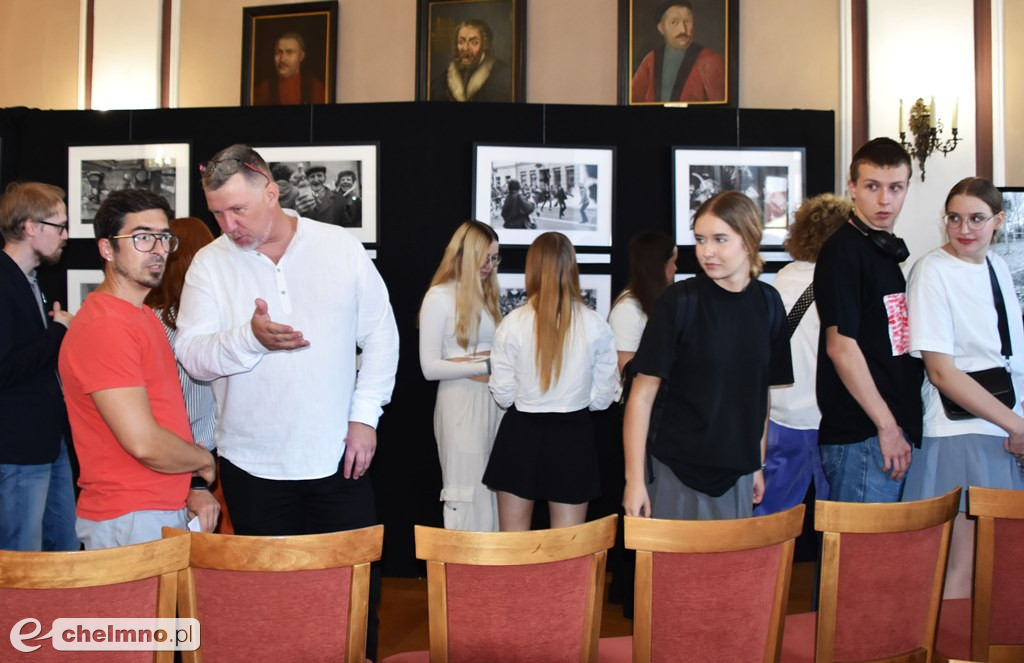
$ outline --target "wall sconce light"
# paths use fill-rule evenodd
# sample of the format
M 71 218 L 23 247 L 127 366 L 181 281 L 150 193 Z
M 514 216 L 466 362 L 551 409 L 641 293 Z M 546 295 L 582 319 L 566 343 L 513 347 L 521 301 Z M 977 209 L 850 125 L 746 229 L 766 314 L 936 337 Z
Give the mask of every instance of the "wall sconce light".
M 926 106 L 922 98 L 918 98 L 910 110 L 909 128 L 913 138 L 912 143 L 906 140 L 906 127 L 904 121 L 904 110 L 902 98 L 900 102 L 899 117 L 899 133 L 901 144 L 910 156 L 918 161 L 922 181 L 925 181 L 925 161 L 935 151 L 941 152 L 944 156 L 954 150 L 959 141 L 957 128 L 958 100 L 955 102 L 952 115 L 951 128 L 952 137 L 944 141 L 939 140 L 944 125 L 936 120 L 934 96 L 932 97 L 930 105 Z

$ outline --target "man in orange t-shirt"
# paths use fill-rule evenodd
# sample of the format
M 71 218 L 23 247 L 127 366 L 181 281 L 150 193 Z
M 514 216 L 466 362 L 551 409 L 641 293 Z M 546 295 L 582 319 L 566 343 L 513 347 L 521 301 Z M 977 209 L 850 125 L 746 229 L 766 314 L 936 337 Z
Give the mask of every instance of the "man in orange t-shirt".
M 252 105 L 275 105 L 320 104 L 327 103 L 326 93 L 324 83 L 311 74 L 302 70 L 302 63 L 305 58 L 305 42 L 300 34 L 293 32 L 289 32 L 280 36 L 276 42 L 274 61 L 277 76 L 265 79 L 254 87 Z
M 65 336 L 58 361 L 75 447 L 81 467 L 76 533 L 87 549 L 106 548 L 160 539 L 162 526 L 186 527 L 190 516 L 198 516 L 202 531 L 213 531 L 220 508 L 207 489 L 215 474 L 214 459 L 208 451 L 194 443 L 178 377 L 175 360 L 161 323 L 143 301 L 149 290 L 161 283 L 167 257 L 177 248 L 178 239 L 169 233 L 170 207 L 164 198 L 147 190 L 130 189 L 111 193 L 98 210 L 93 223 L 100 253 L 106 261 L 104 280 L 87 298 Z

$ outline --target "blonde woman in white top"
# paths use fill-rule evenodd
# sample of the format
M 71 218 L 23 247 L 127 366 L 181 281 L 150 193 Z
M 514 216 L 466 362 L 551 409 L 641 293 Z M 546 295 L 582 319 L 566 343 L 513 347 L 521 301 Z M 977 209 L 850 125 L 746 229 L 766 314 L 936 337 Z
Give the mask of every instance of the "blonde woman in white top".
M 586 307 L 580 294 L 578 271 L 572 243 L 561 233 L 550 232 L 540 235 L 529 248 L 526 261 L 527 303 L 509 314 L 496 331 L 492 351 L 491 391 L 499 406 L 509 408 L 501 424 L 483 482 L 497 492 L 501 531 L 529 530 L 535 500 L 548 500 L 552 528 L 579 524 L 585 521 L 588 503 L 601 493 L 594 429 L 588 410 L 603 410 L 611 404 L 617 387 L 614 337 L 608 324 L 595 312 Z
M 426 379 L 439 382 L 434 414 L 434 432 L 438 447 L 442 473 L 442 490 L 440 498 L 444 503 L 445 528 L 472 531 L 494 531 L 498 525 L 496 495 L 481 482 L 502 413 L 490 395 L 487 384 L 490 370 L 489 356 L 495 328 L 501 317 L 498 302 L 497 266 L 500 261 L 498 238 L 492 227 L 477 221 L 467 221 L 458 228 L 450 241 L 422 304 L 419 320 L 419 349 L 421 370 Z

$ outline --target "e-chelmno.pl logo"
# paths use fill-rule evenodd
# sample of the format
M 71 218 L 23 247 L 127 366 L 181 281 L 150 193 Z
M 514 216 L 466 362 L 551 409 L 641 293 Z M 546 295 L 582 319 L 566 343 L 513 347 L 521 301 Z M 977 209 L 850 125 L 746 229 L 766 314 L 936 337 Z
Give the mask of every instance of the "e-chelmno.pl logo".
M 160 650 L 195 651 L 200 646 L 200 625 L 197 619 L 185 618 L 59 618 L 54 620 L 49 632 L 43 635 L 40 621 L 29 616 L 13 625 L 10 632 L 10 644 L 20 652 L 30 653 L 41 648 L 48 639 L 53 649 L 63 651 L 153 651 Z

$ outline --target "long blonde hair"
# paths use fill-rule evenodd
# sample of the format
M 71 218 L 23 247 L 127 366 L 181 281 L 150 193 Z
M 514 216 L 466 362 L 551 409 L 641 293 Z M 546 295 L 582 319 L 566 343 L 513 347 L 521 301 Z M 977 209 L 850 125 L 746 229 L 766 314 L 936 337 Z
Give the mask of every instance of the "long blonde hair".
M 579 273 L 573 246 L 566 236 L 557 232 L 545 232 L 535 239 L 527 252 L 525 276 L 528 303 L 535 310 L 535 367 L 538 374 L 541 389 L 544 393 L 559 380 L 566 341 L 572 329 L 574 306 L 583 304 L 579 286 Z
M 455 333 L 458 344 L 467 350 L 477 342 L 481 312 L 486 309 L 496 326 L 502 318 L 499 306 L 499 287 L 496 268 L 492 270 L 487 278 L 481 282 L 479 271 L 487 258 L 491 243 L 498 241 L 498 236 L 490 226 L 475 220 L 463 222 L 455 232 L 446 248 L 441 262 L 430 283 L 431 287 L 451 282 L 455 283 Z

